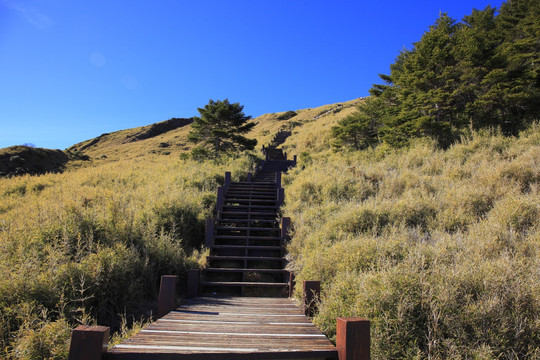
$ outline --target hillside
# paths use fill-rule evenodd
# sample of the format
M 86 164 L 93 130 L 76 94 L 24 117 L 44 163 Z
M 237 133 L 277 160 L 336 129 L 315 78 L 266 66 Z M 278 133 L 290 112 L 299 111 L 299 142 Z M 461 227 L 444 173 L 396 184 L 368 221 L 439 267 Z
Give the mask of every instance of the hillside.
M 107 133 L 71 146 L 64 151 L 18 146 L 0 149 L 0 177 L 8 175 L 41 174 L 48 172 L 57 172 L 83 165 L 93 166 L 100 163 L 138 158 L 161 156 L 175 156 L 190 151 L 194 145 L 187 140 L 193 120 L 189 118 L 173 118 L 164 121 L 144 126 Z M 285 112 L 265 114 L 254 119 L 257 124 L 247 136 L 258 140 L 258 148 L 270 142 L 276 133 L 281 130 L 291 131 L 293 135 L 299 134 L 301 127 L 304 134 L 308 134 L 304 140 L 299 144 L 300 148 L 308 147 L 316 140 L 319 144 L 321 134 L 328 139 L 320 144 L 327 146 L 329 139 L 326 130 L 337 123 L 341 119 L 355 111 L 356 107 L 362 100 L 356 99 L 346 102 L 327 105 L 311 109 L 303 109 Z M 285 149 L 294 150 L 296 145 L 285 145 Z
M 334 335 L 336 316 L 362 316 L 372 321 L 372 354 L 374 359 L 459 358 L 463 359 L 538 358 L 540 323 L 540 126 L 535 124 L 515 137 L 506 137 L 496 131 L 471 131 L 444 151 L 431 138 L 415 139 L 408 147 L 397 149 L 382 145 L 361 151 L 333 151 L 330 127 L 352 112 L 361 99 L 317 108 L 268 114 L 258 117 L 252 135 L 265 145 L 280 130 L 292 131 L 282 146 L 292 155 L 298 154 L 298 166 L 282 177 L 287 196 L 283 214 L 292 218 L 293 236 L 287 247 L 290 270 L 296 274 L 297 281 L 318 279 L 322 280 L 322 300 L 315 321 L 330 338 Z M 185 141 L 190 126 L 187 118 L 116 132 L 78 144 L 68 150 L 90 157 L 78 168 L 68 161 L 65 172 L 0 178 L 0 348 L 10 359 L 65 358 L 71 328 L 78 323 L 96 323 L 120 328 L 120 314 L 149 317 L 156 297 L 159 275 L 173 273 L 184 277 L 187 269 L 204 265 L 206 250 L 203 245 L 205 218 L 213 213 L 217 187 L 224 183 L 224 171 L 231 171 L 235 182 L 254 169 L 253 156 L 197 162 L 178 155 L 190 148 Z
M 191 127 L 192 119 L 174 118 L 168 120 L 145 126 L 103 134 L 96 138 L 87 140 L 69 147 L 67 151 L 87 155 L 93 160 L 103 161 L 138 158 L 157 155 L 167 155 L 176 156 L 191 149 L 194 145 L 188 142 L 187 137 Z M 354 111 L 355 105 L 361 101 L 357 99 L 342 103 L 327 105 L 311 109 L 304 109 L 287 112 L 290 117 L 283 116 L 286 112 L 265 114 L 254 119 L 257 124 L 248 137 L 257 139 L 260 147 L 264 144 L 268 143 L 279 130 L 292 130 L 302 126 L 312 129 L 315 122 L 320 126 L 326 127 L 335 124 L 338 120 Z
M 73 165 L 78 164 L 89 159 L 85 156 L 80 154 L 75 154 L 68 151 L 55 150 L 25 146 L 14 146 L 0 149 L 0 177 L 11 175 L 38 174 L 49 172 L 59 172 L 64 170 L 68 164 Z

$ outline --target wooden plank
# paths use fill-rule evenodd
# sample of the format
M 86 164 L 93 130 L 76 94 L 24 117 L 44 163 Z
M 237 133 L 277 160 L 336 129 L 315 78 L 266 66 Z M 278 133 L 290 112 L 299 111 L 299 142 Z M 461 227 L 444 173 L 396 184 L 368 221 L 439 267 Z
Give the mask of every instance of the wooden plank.
M 131 338 L 114 347 L 106 357 L 113 359 L 158 359 L 163 360 L 172 359 L 176 360 L 187 359 L 271 359 L 336 358 L 336 349 L 330 342 L 302 313 L 290 299 L 274 298 L 213 298 L 201 297 L 193 299 L 147 327 Z

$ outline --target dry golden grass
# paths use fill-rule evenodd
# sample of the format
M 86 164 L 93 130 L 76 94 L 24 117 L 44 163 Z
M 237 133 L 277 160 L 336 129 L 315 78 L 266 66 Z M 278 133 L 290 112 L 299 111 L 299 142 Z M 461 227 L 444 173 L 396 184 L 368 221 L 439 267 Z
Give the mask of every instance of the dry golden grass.
M 81 151 L 98 164 L 114 161 L 138 158 L 146 158 L 150 156 L 157 158 L 169 156 L 174 157 L 189 151 L 193 148 L 193 144 L 187 140 L 191 125 L 187 125 L 151 138 L 129 142 L 133 137 L 149 127 L 141 127 L 118 131 L 106 135 L 99 139 L 93 139 L 77 144 L 70 148 L 75 151 L 87 145 L 95 142 L 95 144 Z M 258 140 L 258 147 L 269 143 L 277 132 L 281 130 L 291 130 L 297 134 L 303 134 L 309 138 L 302 140 L 301 144 L 286 144 L 284 148 L 296 153 L 295 149 L 298 145 L 301 151 L 308 150 L 321 140 L 316 137 L 324 132 L 327 139 L 326 131 L 340 119 L 355 110 L 354 106 L 361 100 L 356 100 L 311 109 L 297 110 L 297 116 L 287 120 L 279 120 L 279 116 L 284 113 L 276 113 L 266 114 L 253 119 L 257 124 L 247 136 Z
M 509 138 L 493 133 L 473 134 L 446 151 L 439 150 L 429 141 L 419 140 L 408 149 L 392 150 L 381 148 L 352 153 L 313 152 L 301 158 L 299 165 L 284 178 L 287 193 L 285 214 L 292 217 L 294 229 L 293 239 L 288 249 L 293 260 L 290 267 L 298 273 L 297 285 L 303 280 L 322 280 L 322 300 L 315 320 L 330 337 L 335 333 L 335 318 L 341 316 L 362 316 L 372 321 L 372 354 L 375 359 L 491 359 L 506 358 L 538 359 L 540 355 L 540 252 L 540 127 L 536 125 L 519 138 Z
M 211 214 L 215 203 L 217 185 L 223 183 L 225 170 L 232 171 L 235 180 L 253 168 L 252 158 L 248 157 L 201 163 L 183 160 L 178 157 L 149 157 L 141 161 L 137 159 L 112 161 L 63 173 L 0 179 L 0 345 L 3 356 L 16 359 L 65 358 L 70 326 L 77 323 L 96 322 L 113 326 L 119 325 L 119 314 L 132 313 L 157 295 L 158 278 L 164 274 L 184 274 L 187 268 L 200 266 L 200 248 L 204 235 L 205 217 Z

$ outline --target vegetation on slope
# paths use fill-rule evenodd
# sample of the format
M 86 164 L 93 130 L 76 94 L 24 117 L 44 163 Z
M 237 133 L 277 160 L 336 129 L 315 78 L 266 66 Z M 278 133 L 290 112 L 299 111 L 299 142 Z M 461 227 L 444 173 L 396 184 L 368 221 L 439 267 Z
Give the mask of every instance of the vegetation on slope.
M 226 170 L 233 171 L 233 178 L 237 179 L 251 169 L 253 163 L 250 157 L 200 163 L 157 155 L 145 157 L 144 161 L 136 160 L 117 161 L 73 170 L 60 174 L 50 174 L 39 176 L 23 176 L 0 180 L 0 345 L 1 357 L 17 359 L 65 359 L 71 327 L 79 323 L 96 323 L 118 327 L 121 314 L 133 315 L 156 296 L 159 277 L 164 274 L 183 274 L 187 267 L 197 267 L 198 255 L 204 235 L 204 219 L 213 211 L 217 187 L 224 182 L 223 174 Z
M 459 23 L 443 13 L 439 18 L 411 49 L 402 51 L 392 65 L 390 75 L 380 75 L 385 84 L 374 85 L 370 91 L 373 96 L 360 107 L 360 111 L 353 117 L 342 121 L 335 130 L 336 146 L 350 145 L 358 149 L 370 146 L 373 142 L 385 143 L 397 147 L 406 145 L 411 138 L 428 136 L 436 140 L 442 148 L 451 145 L 470 127 L 476 130 L 498 126 L 505 134 L 515 135 L 537 119 L 540 110 L 540 2 L 536 0 L 511 0 L 502 4 L 499 12 L 489 6 L 483 10 L 474 10 Z
M 6 148 L 0 149 L 0 177 L 29 174 L 42 174 L 48 172 L 59 172 L 65 170 L 69 161 L 72 165 L 88 159 L 85 156 L 81 156 L 70 152 L 66 152 L 59 150 L 53 150 L 41 148 L 36 148 L 28 146 L 14 146 Z
M 300 157 L 299 165 L 284 178 L 287 196 L 284 214 L 292 218 L 294 233 L 289 248 L 292 268 L 297 274 L 298 281 L 322 279 L 322 299 L 316 321 L 329 336 L 335 335 L 335 318 L 341 316 L 359 316 L 370 319 L 372 324 L 372 353 L 374 359 L 448 359 L 540 358 L 540 126 L 535 125 L 519 137 L 506 137 L 498 133 L 472 133 L 447 150 L 440 150 L 434 142 L 418 139 L 407 149 L 393 150 L 383 147 L 352 153 L 312 152 Z M 293 136 L 287 140 L 292 144 L 303 140 Z
M 190 127 L 189 125 L 193 123 L 193 119 L 189 118 L 171 118 L 171 119 L 145 126 L 108 133 L 103 134 L 96 138 L 85 141 L 72 146 L 67 150 L 73 153 L 82 153 L 93 159 L 108 160 L 119 160 L 139 157 L 143 157 L 149 154 L 177 155 L 191 148 L 187 143 L 187 137 Z

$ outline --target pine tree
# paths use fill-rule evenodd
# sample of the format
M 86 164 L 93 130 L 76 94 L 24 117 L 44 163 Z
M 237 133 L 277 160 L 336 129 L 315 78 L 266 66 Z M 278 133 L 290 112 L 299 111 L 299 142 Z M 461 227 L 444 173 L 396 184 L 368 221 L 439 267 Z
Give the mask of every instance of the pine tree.
M 203 148 L 197 148 L 196 153 L 206 153 L 210 151 L 210 156 L 216 156 L 222 153 L 230 153 L 245 150 L 253 150 L 257 143 L 257 139 L 250 139 L 242 136 L 251 130 L 257 123 L 250 122 L 251 116 L 246 116 L 243 112 L 244 107 L 238 103 L 230 103 L 228 99 L 222 100 L 209 100 L 209 103 L 202 108 L 198 108 L 201 117 L 195 117 L 188 139 L 192 142 L 201 144 Z
M 332 145 L 337 148 L 344 146 L 349 146 L 356 150 L 360 150 L 376 144 L 378 141 L 378 129 L 379 125 L 376 119 L 378 118 L 376 110 L 378 107 L 377 100 L 373 98 L 368 98 L 362 105 L 358 107 L 358 111 L 350 115 L 339 121 L 337 126 L 331 127 L 332 135 L 335 139 Z

